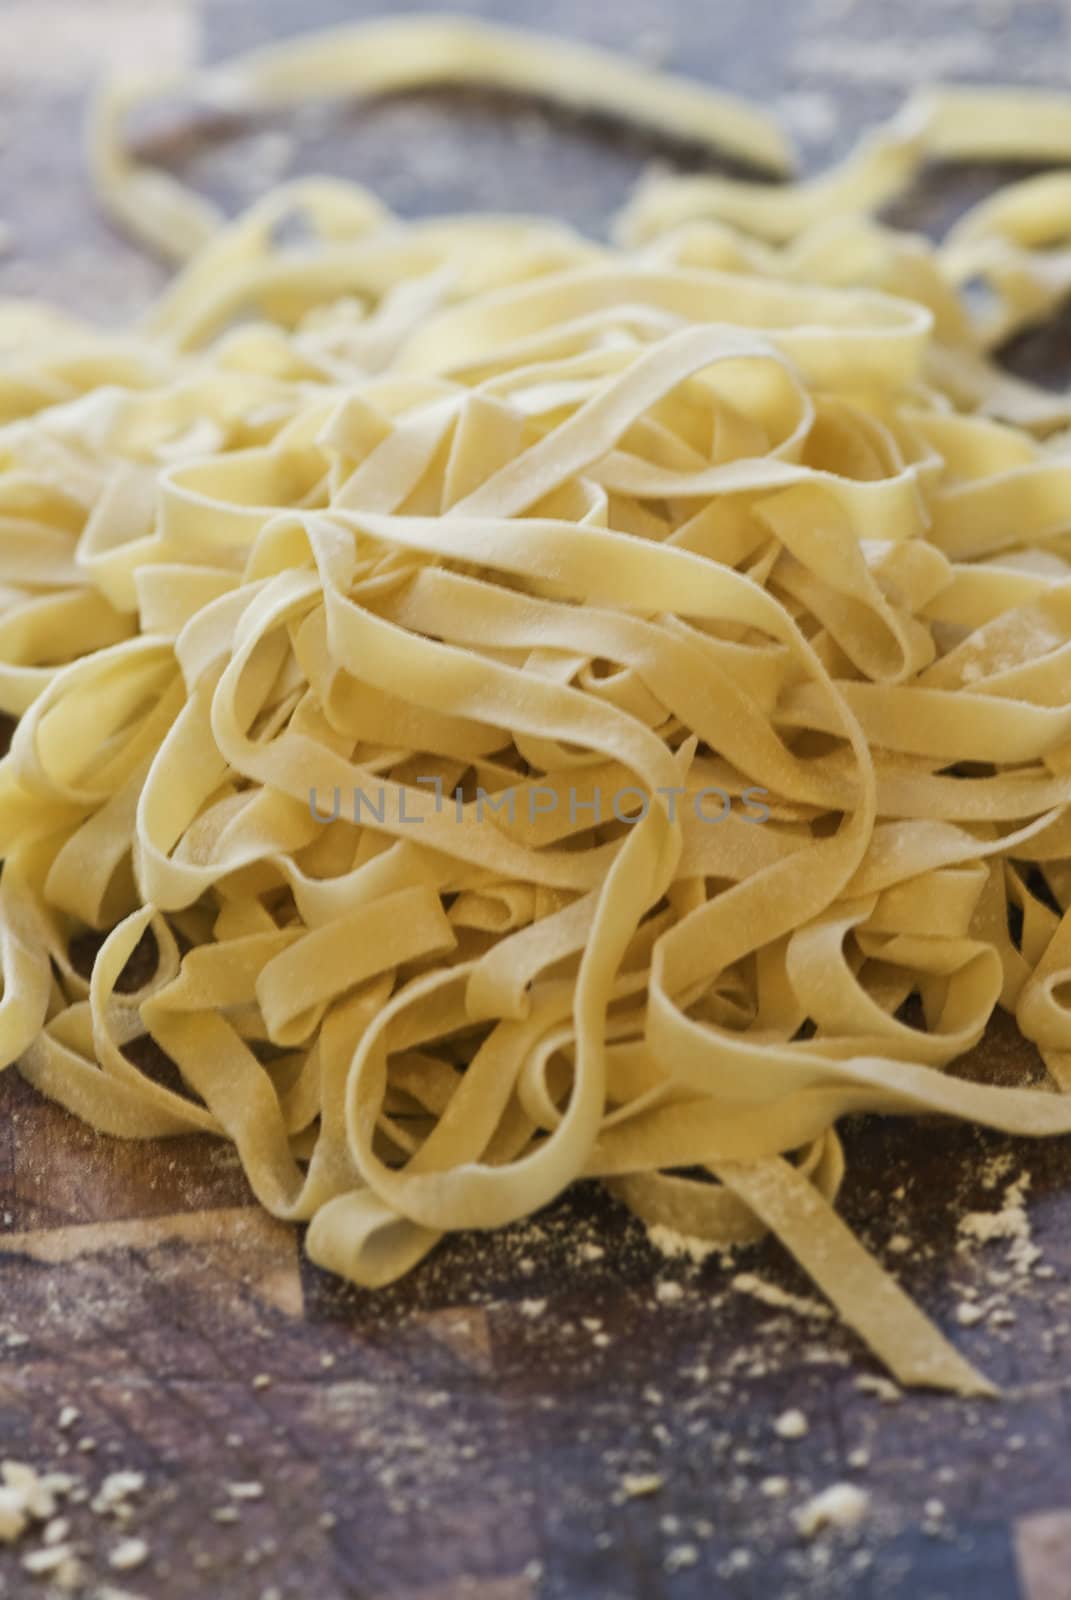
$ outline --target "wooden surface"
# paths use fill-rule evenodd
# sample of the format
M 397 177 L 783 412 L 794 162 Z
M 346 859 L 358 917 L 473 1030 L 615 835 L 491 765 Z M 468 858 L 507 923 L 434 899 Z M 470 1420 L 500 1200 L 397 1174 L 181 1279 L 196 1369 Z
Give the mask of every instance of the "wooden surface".
M 122 1529 L 84 1502 L 65 1509 L 90 1596 L 107 1583 L 149 1600 L 626 1600 L 765 1600 L 770 1597 L 1065 1600 L 1070 1593 L 1071 1143 L 1032 1146 L 964 1129 L 864 1120 L 847 1129 L 846 1216 L 1005 1394 L 995 1405 L 874 1391 L 875 1369 L 853 1338 L 817 1314 L 807 1285 L 772 1243 L 725 1264 L 666 1262 L 618 1207 L 584 1187 L 525 1228 L 451 1241 L 401 1286 L 372 1296 L 336 1284 L 301 1259 L 298 1236 L 257 1210 L 227 1147 L 194 1137 L 152 1147 L 102 1140 L 39 1099 L 11 1071 L 0 1077 L 0 1455 L 72 1473 L 92 1491 L 117 1467 L 145 1474 L 129 1528 L 150 1546 L 146 1563 L 125 1574 L 107 1564 Z M 815 0 L 560 0 L 542 10 L 543 25 L 635 50 L 764 98 L 782 112 L 811 159 L 845 146 L 860 121 L 886 112 L 923 75 L 1067 83 L 1071 10 L 1066 4 L 904 0 L 891 6 Z M 95 216 L 80 169 L 79 114 L 87 76 L 109 64 L 156 65 L 199 46 L 211 57 L 280 33 L 372 10 L 343 0 L 91 0 L 0 2 L 0 216 L 13 230 L 0 292 L 33 292 L 114 319 L 146 300 L 163 274 Z M 597 227 L 616 208 L 652 147 L 634 134 L 486 96 L 427 95 L 361 108 L 320 109 L 252 129 L 185 128 L 179 117 L 145 132 L 163 158 L 234 204 L 284 173 L 324 168 L 366 180 L 400 210 L 541 206 Z M 846 1480 L 870 1492 L 870 1513 L 857 1533 L 802 1540 L 791 1515 L 817 1491 Z M 1017 1272 L 1014 1235 L 965 1249 L 960 1218 L 1000 1209 L 1024 1174 L 1037 1262 Z M 1011 1082 L 1033 1066 L 1005 1019 L 975 1057 L 976 1070 Z M 980 189 L 992 174 L 943 175 L 904 216 L 921 226 Z M 0 1597 L 48 1593 L 19 1563 L 37 1539 L 0 1553 Z M 1021 364 L 1067 357 L 1067 328 L 1020 342 Z M 807 1416 L 806 1436 L 782 1440 L 772 1423 L 790 1405 Z M 534 21 L 535 10 L 515 0 L 483 12 Z M 654 1474 L 658 1492 L 630 1498 L 625 1479 Z M 766 1304 L 754 1291 L 802 1297 L 787 1310 Z M 260 1497 L 234 1497 L 232 1484 L 260 1484 Z

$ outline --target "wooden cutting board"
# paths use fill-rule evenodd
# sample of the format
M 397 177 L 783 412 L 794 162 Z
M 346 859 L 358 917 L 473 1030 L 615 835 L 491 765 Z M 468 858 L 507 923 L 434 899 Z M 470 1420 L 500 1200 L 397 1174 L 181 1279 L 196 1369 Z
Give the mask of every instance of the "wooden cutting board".
M 1071 1142 L 1031 1145 L 959 1128 L 863 1120 L 847 1129 L 846 1216 L 1005 1395 L 995 1404 L 892 1391 L 854 1339 L 824 1316 L 808 1285 L 772 1242 L 729 1263 L 666 1260 L 622 1211 L 587 1185 L 523 1228 L 451 1241 L 401 1286 L 371 1296 L 337 1284 L 302 1259 L 299 1236 L 257 1209 L 228 1148 L 202 1137 L 144 1146 L 99 1138 L 36 1095 L 12 1071 L 0 1076 L 0 1455 L 72 1476 L 63 1508 L 90 1593 L 105 1583 L 150 1600 L 496 1600 L 819 1596 L 1064 1600 L 1071 1591 L 1071 1492 L 1066 1481 L 1071 1325 Z M 337 0 L 155 0 L 151 8 L 129 0 L 9 0 L 0 11 L 0 216 L 12 227 L 13 250 L 0 264 L 0 292 L 30 292 L 113 318 L 144 301 L 163 276 L 94 214 L 78 164 L 78 103 L 87 73 L 110 61 L 150 65 L 201 40 L 208 54 L 371 9 Z M 904 0 L 897 8 L 840 1 L 634 0 L 615 8 L 575 1 L 546 11 L 542 22 L 683 67 L 772 101 L 810 151 L 844 147 L 860 122 L 890 110 L 916 73 L 1059 79 L 1067 61 L 1068 9 Z M 486 96 L 425 95 L 246 129 L 150 130 L 158 154 L 234 205 L 275 176 L 321 168 L 362 178 L 404 210 L 540 207 L 596 227 L 616 208 L 652 145 L 625 131 Z M 792 1515 L 817 1492 L 844 1481 L 869 1492 L 868 1515 L 855 1533 L 802 1539 Z M 971 1212 L 1013 1212 L 1024 1177 L 1036 1262 L 1016 1271 L 1014 1232 L 983 1246 L 957 1226 Z M 923 225 L 982 189 L 993 173 L 939 174 L 907 217 Z M 974 1063 L 997 1081 L 1015 1080 L 1031 1057 L 1003 1019 Z M 117 1469 L 143 1473 L 127 1524 L 89 1501 Z M 48 1593 L 20 1564 L 39 1539 L 0 1551 L 0 1597 Z M 1020 364 L 1067 362 L 1068 326 L 1020 342 Z M 141 1565 L 113 1571 L 108 1557 L 132 1534 L 148 1545 Z M 784 1439 L 773 1423 L 790 1406 L 804 1413 L 806 1434 Z M 491 14 L 532 22 L 536 14 L 515 0 Z

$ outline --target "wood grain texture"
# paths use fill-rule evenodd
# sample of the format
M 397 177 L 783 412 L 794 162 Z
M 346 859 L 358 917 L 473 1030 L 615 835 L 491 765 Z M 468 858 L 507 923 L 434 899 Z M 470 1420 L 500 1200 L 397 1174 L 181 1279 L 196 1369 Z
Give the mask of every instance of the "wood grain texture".
M 11 1071 L 0 1077 L 0 1455 L 68 1471 L 93 1490 L 118 1466 L 145 1473 L 131 1527 L 149 1542 L 148 1561 L 127 1575 L 109 1570 L 119 1524 L 76 1503 L 67 1512 L 91 1593 L 107 1580 L 149 1600 L 641 1600 L 845 1596 L 866 1600 L 1054 1600 L 1070 1593 L 1068 1457 L 1071 1374 L 1071 1141 L 1032 1146 L 966 1129 L 862 1119 L 848 1129 L 847 1217 L 952 1336 L 1005 1390 L 999 1405 L 885 1392 L 854 1338 L 826 1320 L 779 1309 L 731 1286 L 734 1272 L 808 1298 L 811 1289 L 772 1242 L 727 1264 L 665 1263 L 622 1210 L 585 1185 L 527 1227 L 450 1241 L 403 1285 L 369 1296 L 324 1277 L 299 1254 L 295 1234 L 260 1215 L 229 1149 L 201 1137 L 143 1146 L 101 1139 L 41 1100 Z M 879 0 L 554 0 L 540 9 L 515 0 L 472 8 L 626 48 L 763 98 L 782 112 L 810 159 L 845 148 L 859 125 L 892 109 L 911 82 L 933 74 L 1068 84 L 1071 7 L 1059 0 L 902 0 L 894 12 Z M 111 64 L 153 66 L 199 49 L 211 57 L 288 32 L 373 11 L 350 0 L 93 0 L 0 0 L 0 212 L 14 243 L 0 263 L 0 292 L 31 292 L 115 320 L 147 300 L 164 274 L 96 215 L 80 170 L 79 122 L 87 77 Z M 401 211 L 535 207 L 601 227 L 649 157 L 696 162 L 620 128 L 486 95 L 424 94 L 371 106 L 323 108 L 251 127 L 189 127 L 179 115 L 142 132 L 160 158 L 234 207 L 280 176 L 323 168 L 368 182 Z M 1015 1273 L 1000 1242 L 964 1254 L 956 1219 L 992 1208 L 1025 1170 L 1041 1272 Z M 846 1479 L 869 1489 L 871 1512 L 858 1536 L 801 1541 L 791 1515 L 813 1492 Z M 900 219 L 929 226 L 984 189 L 993 172 L 938 174 Z M 974 1064 L 997 1080 L 1015 1077 L 1031 1059 L 1006 1019 L 997 1021 Z M 1067 377 L 1068 326 L 1020 340 L 1015 360 Z M 19 1565 L 25 1546 L 0 1551 L 0 1597 L 47 1592 Z M 785 1441 L 771 1424 L 788 1405 L 806 1413 L 806 1437 Z M 628 1479 L 655 1474 L 658 1492 L 630 1496 Z M 235 1496 L 227 1486 L 253 1483 L 260 1496 Z

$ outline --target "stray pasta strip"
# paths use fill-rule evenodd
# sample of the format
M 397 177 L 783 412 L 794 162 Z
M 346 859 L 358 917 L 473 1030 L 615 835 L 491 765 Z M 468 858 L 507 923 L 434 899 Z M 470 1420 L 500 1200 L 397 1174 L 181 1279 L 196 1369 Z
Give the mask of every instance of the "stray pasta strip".
M 993 349 L 1071 289 L 1071 191 L 1065 171 L 1025 180 L 975 207 L 937 247 L 874 220 L 930 156 L 1069 160 L 1071 101 L 1016 90 L 928 91 L 829 175 L 777 187 L 704 176 L 643 184 L 608 247 L 544 218 L 470 216 L 403 223 L 361 188 L 324 178 L 283 185 L 232 223 L 125 149 L 124 119 L 157 85 L 107 93 L 93 117 L 92 165 L 104 202 L 147 243 L 186 263 L 155 307 L 128 333 L 108 334 L 36 305 L 0 304 L 0 707 L 18 723 L 0 770 L 0 1059 L 99 1130 L 139 1139 L 202 1130 L 233 1140 L 256 1196 L 274 1215 L 306 1222 L 312 1259 L 363 1286 L 396 1280 L 451 1230 L 501 1227 L 545 1205 L 581 1176 L 601 1179 L 642 1218 L 718 1243 L 748 1242 L 771 1228 L 898 1380 L 970 1393 L 992 1390 L 855 1239 L 833 1209 L 845 1168 L 835 1124 L 850 1113 L 940 1114 L 1031 1137 L 1071 1132 L 1071 616 L 1069 400 L 1001 373 Z M 301 39 L 207 71 L 176 87 L 243 111 L 319 94 L 480 79 L 630 116 L 784 171 L 790 156 L 776 128 L 748 105 L 593 52 L 459 19 L 405 19 Z M 1040 1048 L 1048 1082 L 997 1088 L 945 1070 L 979 1040 L 998 1004 Z M 148 1039 L 178 1070 L 166 1080 L 129 1047 Z M 981 281 L 990 297 L 983 317 L 962 292 Z M 77 953 L 89 932 L 98 940 L 89 978 Z

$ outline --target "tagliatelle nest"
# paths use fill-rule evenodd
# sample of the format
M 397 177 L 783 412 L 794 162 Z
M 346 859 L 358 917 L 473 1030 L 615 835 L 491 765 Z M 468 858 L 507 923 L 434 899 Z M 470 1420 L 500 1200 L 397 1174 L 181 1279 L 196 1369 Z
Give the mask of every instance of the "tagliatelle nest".
M 204 1129 L 233 1139 L 256 1195 L 276 1216 L 308 1220 L 311 1257 L 363 1285 L 397 1278 L 451 1229 L 497 1227 L 533 1212 L 582 1175 L 603 1178 L 643 1217 L 713 1241 L 748 1241 L 770 1227 L 900 1379 L 977 1392 L 988 1387 L 853 1238 L 832 1209 L 844 1166 L 834 1123 L 851 1111 L 937 1112 L 1028 1135 L 1071 1132 L 1071 934 L 1071 617 L 1069 401 L 1000 374 L 987 354 L 1010 330 L 1053 307 L 1071 284 L 1071 175 L 1028 179 L 972 211 L 937 249 L 869 218 L 930 154 L 1069 158 L 1071 105 L 1047 96 L 950 90 L 921 99 L 830 176 L 777 188 L 710 178 L 665 179 L 640 189 L 610 249 L 545 220 L 471 217 L 404 224 L 360 189 L 324 179 L 286 186 L 225 227 L 175 182 L 134 166 L 117 134 L 134 97 L 121 91 L 98 108 L 93 167 L 109 203 L 158 247 L 201 246 L 148 318 L 120 338 L 19 303 L 0 308 L 0 706 L 20 720 L 0 772 L 0 1057 L 100 1130 L 140 1138 Z M 477 77 L 635 111 L 686 135 L 780 160 L 780 136 L 754 110 L 587 53 L 453 20 L 361 28 L 264 53 L 199 78 L 197 92 L 239 108 L 303 93 Z M 984 1087 L 942 1071 L 979 1039 L 999 1003 L 1040 1048 L 1052 1081 L 1043 1088 Z M 126 1052 L 147 1034 L 178 1067 L 186 1092 L 164 1087 Z M 118 981 L 150 931 L 155 970 L 135 992 Z M 70 951 L 88 929 L 106 934 L 86 982 Z M 959 289 L 981 278 L 994 308 L 980 324 Z

